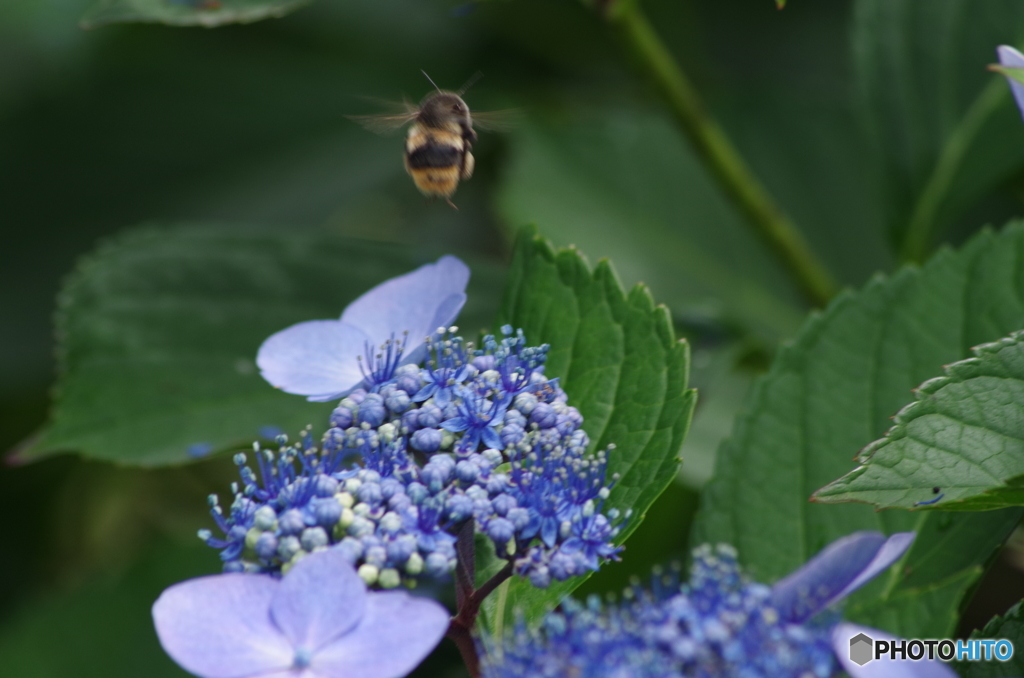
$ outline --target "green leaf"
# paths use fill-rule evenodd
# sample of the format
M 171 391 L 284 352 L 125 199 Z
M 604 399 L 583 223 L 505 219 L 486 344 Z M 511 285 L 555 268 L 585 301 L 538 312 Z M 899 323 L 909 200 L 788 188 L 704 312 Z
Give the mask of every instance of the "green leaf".
M 970 587 L 981 575 L 983 568 L 976 566 L 960 572 L 947 580 L 924 587 L 901 590 L 886 597 L 849 605 L 844 612 L 844 616 L 866 626 L 877 628 L 919 628 L 921 638 L 944 638 L 953 636 L 958 622 L 958 607 L 966 588 Z
M 60 294 L 58 320 L 60 371 L 52 417 L 40 437 L 18 455 L 26 461 L 59 452 L 77 451 L 88 457 L 141 466 L 182 463 L 203 452 L 248 445 L 256 437 L 268 437 L 267 426 L 293 435 L 310 423 L 318 431 L 324 430 L 332 404 L 311 402 L 273 389 L 261 378 L 253 360 L 265 337 L 298 321 L 337 317 L 348 303 L 380 281 L 408 271 L 425 261 L 405 247 L 322 235 L 253 234 L 213 227 L 182 227 L 169 229 L 143 228 L 114 239 L 81 263 Z M 488 310 L 495 308 L 499 275 L 477 265 L 470 284 L 469 299 L 460 319 L 465 329 L 474 331 L 485 324 Z
M 1024 655 L 1019 651 L 1024 645 L 1024 600 L 1009 608 L 1004 616 L 996 616 L 980 631 L 976 630 L 971 634 L 970 639 L 1006 639 L 1012 642 L 1015 650 L 1012 658 L 1006 662 L 992 661 L 952 662 L 951 665 L 962 678 L 1005 678 L 1024 675 Z
M 1024 84 L 1024 68 L 1004 66 L 999 64 L 992 64 L 988 67 L 991 71 L 999 73 L 1019 83 Z
M 997 0 L 981 3 L 965 0 L 857 0 L 854 5 L 853 52 L 861 107 L 878 152 L 878 190 L 886 196 L 889 224 L 898 240 L 903 240 L 906 257 L 921 260 L 935 234 L 947 228 L 977 201 L 1022 165 L 1020 148 L 1024 146 L 1024 129 L 1005 82 L 985 69 L 995 58 L 996 45 L 1018 43 L 1024 38 L 1024 5 L 1014 0 Z
M 530 228 L 520 233 L 498 322 L 523 328 L 530 343 L 550 343 L 546 375 L 559 378 L 572 404 L 580 410 L 594 450 L 615 446 L 609 457 L 608 473 L 620 476 L 604 507 L 634 512 L 616 541 L 621 543 L 639 525 L 650 505 L 675 478 L 680 462 L 679 454 L 695 401 L 695 392 L 688 388 L 688 344 L 676 338 L 666 308 L 655 305 L 647 287 L 638 284 L 626 295 L 608 261 L 601 261 L 593 270 L 575 249 L 556 250 Z M 509 585 L 505 615 L 509 620 L 516 608 L 533 620 L 580 584 L 582 576 L 544 589 L 535 589 L 526 581 L 516 577 Z M 492 629 L 499 611 L 489 598 L 486 624 Z
M 900 407 L 909 390 L 947 364 L 966 357 L 971 347 L 1015 331 L 1024 313 L 1024 225 L 1015 222 L 1000 233 L 982 232 L 960 251 L 943 250 L 923 268 L 905 268 L 889 278 L 878 277 L 860 291 L 841 294 L 824 313 L 810 318 L 791 344 L 780 350 L 769 373 L 757 382 L 729 439 L 719 450 L 713 478 L 705 490 L 695 530 L 696 543 L 724 541 L 737 546 L 742 563 L 761 581 L 772 582 L 792 571 L 833 540 L 857 530 L 918 531 L 918 538 L 897 572 L 887 581 L 878 580 L 853 596 L 853 607 L 915 589 L 920 595 L 906 595 L 898 617 L 887 620 L 886 631 L 918 638 L 934 617 L 936 589 L 960 572 L 976 571 L 1020 519 L 1021 510 L 1011 509 L 974 514 L 878 512 L 867 506 L 809 504 L 810 493 L 848 469 L 850 456 L 889 428 L 889 415 Z M 975 576 L 965 576 L 957 589 L 962 597 Z
M 559 244 L 573 244 L 594 255 L 613 257 L 618 272 L 628 281 L 644 280 L 677 315 L 723 316 L 740 323 L 771 346 L 797 328 L 804 310 L 784 271 L 748 229 L 741 216 L 722 195 L 680 132 L 665 118 L 635 111 L 572 114 L 571 123 L 552 121 L 524 126 L 517 131 L 512 162 L 499 195 L 499 206 L 507 224 L 533 223 Z
M 39 597 L 10 617 L 0 629 L 0 665 L 4 675 L 55 678 L 74 676 L 81 678 L 130 678 L 141 676 L 152 678 L 185 678 L 189 675 L 177 666 L 161 649 L 152 623 L 151 606 L 163 588 L 183 579 L 210 573 L 217 569 L 218 561 L 215 551 L 198 544 L 182 547 L 164 543 L 151 551 L 147 557 L 123 573 L 109 575 L 89 582 L 75 590 Z
M 264 19 L 281 17 L 313 0 L 101 0 L 83 15 L 81 22 L 82 28 L 93 28 L 107 24 L 135 22 L 160 23 L 177 26 L 194 26 L 213 27 L 235 23 L 250 23 Z
M 894 416 L 897 424 L 860 454 L 859 467 L 814 493 L 814 500 L 826 503 L 856 501 L 874 504 L 880 508 L 940 508 L 946 510 L 981 510 L 1024 505 L 1024 396 L 1024 332 L 1017 332 L 1002 340 L 974 348 L 975 357 L 945 367 L 946 376 L 925 381 L 915 392 L 917 399 Z

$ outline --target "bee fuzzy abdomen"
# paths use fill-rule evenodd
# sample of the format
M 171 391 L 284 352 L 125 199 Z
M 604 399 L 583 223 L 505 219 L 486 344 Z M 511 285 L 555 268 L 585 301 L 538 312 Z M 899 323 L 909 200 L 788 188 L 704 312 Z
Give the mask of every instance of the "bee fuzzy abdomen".
M 462 165 L 462 151 L 451 146 L 429 143 L 409 152 L 407 158 L 407 164 L 411 169 L 424 170 L 434 168 L 446 168 Z
M 455 192 L 464 166 L 465 144 L 460 136 L 447 132 L 426 132 L 416 124 L 410 131 L 406 146 L 405 166 L 420 191 L 427 195 L 449 198 Z

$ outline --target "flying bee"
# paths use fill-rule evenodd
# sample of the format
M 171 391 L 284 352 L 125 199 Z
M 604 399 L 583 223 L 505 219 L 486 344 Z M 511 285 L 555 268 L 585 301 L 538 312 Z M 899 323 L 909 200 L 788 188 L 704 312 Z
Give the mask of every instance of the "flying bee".
M 462 96 L 471 84 L 480 76 L 479 72 L 457 92 L 441 90 L 424 71 L 424 75 L 437 90 L 427 95 L 418 106 L 405 102 L 405 113 L 393 115 L 348 116 L 372 131 L 384 134 L 411 122 L 405 142 L 404 166 L 419 190 L 428 197 L 442 197 L 453 208 L 457 209 L 451 199 L 461 181 L 468 180 L 473 174 L 475 163 L 472 148 L 477 139 L 473 117 Z M 496 129 L 502 126 L 502 112 L 477 114 L 476 123 L 483 129 Z

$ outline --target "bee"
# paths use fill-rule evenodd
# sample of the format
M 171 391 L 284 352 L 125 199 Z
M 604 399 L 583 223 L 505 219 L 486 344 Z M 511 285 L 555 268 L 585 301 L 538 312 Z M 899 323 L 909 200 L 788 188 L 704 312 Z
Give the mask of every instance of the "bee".
M 451 199 L 461 181 L 467 181 L 472 175 L 476 164 L 472 151 L 477 138 L 472 114 L 462 95 L 479 76 L 479 72 L 457 92 L 442 90 L 424 73 L 436 91 L 427 95 L 418 106 L 405 102 L 405 112 L 397 115 L 348 116 L 372 131 L 386 133 L 411 122 L 405 142 L 404 161 L 405 168 L 419 190 L 426 196 L 444 198 L 452 208 L 458 209 Z M 482 129 L 495 129 L 500 127 L 501 112 L 478 115 L 477 122 Z

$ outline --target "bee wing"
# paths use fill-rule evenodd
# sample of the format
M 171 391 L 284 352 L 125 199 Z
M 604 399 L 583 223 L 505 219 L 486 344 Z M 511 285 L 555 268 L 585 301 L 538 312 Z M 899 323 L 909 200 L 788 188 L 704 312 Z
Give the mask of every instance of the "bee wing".
M 472 116 L 473 126 L 487 131 L 506 132 L 515 127 L 522 116 L 520 109 L 505 109 L 496 111 L 472 112 Z
M 377 134 L 387 134 L 395 131 L 416 118 L 419 112 L 418 107 L 406 101 L 400 103 L 387 101 L 374 100 L 377 104 L 390 110 L 386 113 L 366 115 L 350 115 L 346 117 L 356 122 L 365 128 Z

